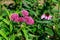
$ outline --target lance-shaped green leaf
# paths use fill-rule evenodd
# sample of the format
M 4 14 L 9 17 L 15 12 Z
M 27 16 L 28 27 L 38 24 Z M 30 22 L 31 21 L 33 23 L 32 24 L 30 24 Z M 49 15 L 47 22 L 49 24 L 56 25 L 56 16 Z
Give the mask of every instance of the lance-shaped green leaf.
M 4 30 L 2 28 L 0 31 L 0 35 L 1 35 L 7 40 L 8 40 L 8 37 L 6 35 Z

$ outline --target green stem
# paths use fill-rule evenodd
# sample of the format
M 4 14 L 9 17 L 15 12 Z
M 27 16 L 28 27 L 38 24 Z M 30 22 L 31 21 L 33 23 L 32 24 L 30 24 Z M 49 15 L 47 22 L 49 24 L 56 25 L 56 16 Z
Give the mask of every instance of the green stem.
M 22 24 L 22 27 L 21 25 L 23 33 L 26 39 L 27 40 L 29 40 L 28 37 L 27 31 L 25 27 L 27 26 L 24 24 Z
M 28 38 L 27 32 L 25 28 L 22 29 L 22 30 L 26 39 L 26 40 L 30 40 Z

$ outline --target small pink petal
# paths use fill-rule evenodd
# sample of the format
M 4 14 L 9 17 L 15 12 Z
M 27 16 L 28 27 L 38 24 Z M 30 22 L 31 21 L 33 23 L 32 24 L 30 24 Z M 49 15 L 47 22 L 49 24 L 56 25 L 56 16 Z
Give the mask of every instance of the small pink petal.
M 26 24 L 32 25 L 33 23 L 34 25 L 34 21 L 32 17 L 26 16 L 25 15 L 25 20 Z
M 15 22 L 19 22 L 19 17 L 18 17 L 13 21 Z
M 19 21 L 21 22 L 24 22 L 24 17 L 19 17 Z
M 14 21 L 18 16 L 19 18 L 19 15 L 15 13 L 14 13 L 10 15 L 10 20 Z
M 45 16 L 45 19 L 48 20 L 48 18 L 49 17 Z
M 23 10 L 21 11 L 23 16 L 28 16 L 29 14 L 29 12 L 27 10 Z
M 49 20 L 53 17 L 51 16 L 49 16 L 48 19 Z
M 41 17 L 41 19 L 45 18 L 45 14 L 44 13 Z

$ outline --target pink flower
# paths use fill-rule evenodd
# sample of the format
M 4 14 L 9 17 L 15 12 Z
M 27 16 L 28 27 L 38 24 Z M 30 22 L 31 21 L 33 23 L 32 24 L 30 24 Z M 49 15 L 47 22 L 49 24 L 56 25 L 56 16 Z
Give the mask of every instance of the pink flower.
M 19 16 L 18 14 L 14 13 L 10 15 L 10 20 L 17 22 L 18 22 Z
M 24 18 L 26 23 L 27 24 L 31 25 L 35 23 L 34 22 L 33 18 L 29 16 L 25 16 Z
M 19 22 L 24 22 L 24 17 L 19 17 Z
M 19 17 L 18 17 L 13 21 L 16 22 L 20 22 L 19 19 Z
M 47 13 L 45 15 L 44 13 L 41 17 L 41 19 L 44 19 L 49 20 L 53 17 Z
M 28 16 L 29 14 L 29 12 L 27 10 L 23 10 L 21 11 L 23 16 Z

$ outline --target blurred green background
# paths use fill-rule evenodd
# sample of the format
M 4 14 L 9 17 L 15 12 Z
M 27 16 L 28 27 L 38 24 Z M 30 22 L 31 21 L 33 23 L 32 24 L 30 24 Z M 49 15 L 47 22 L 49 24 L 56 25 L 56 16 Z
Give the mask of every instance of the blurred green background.
M 60 0 L 0 0 L 0 40 L 60 40 Z M 35 23 L 32 25 L 27 25 L 27 24 L 23 22 L 24 23 L 18 23 L 14 22 L 9 19 L 10 14 L 15 13 L 19 14 L 19 16 L 23 16 L 21 14 L 21 10 L 23 10 L 24 9 L 28 11 L 30 16 L 34 19 Z M 45 13 L 47 12 L 51 15 L 52 15 L 53 18 L 51 20 L 47 20 L 41 19 L 41 15 Z

